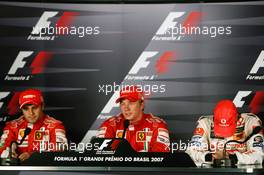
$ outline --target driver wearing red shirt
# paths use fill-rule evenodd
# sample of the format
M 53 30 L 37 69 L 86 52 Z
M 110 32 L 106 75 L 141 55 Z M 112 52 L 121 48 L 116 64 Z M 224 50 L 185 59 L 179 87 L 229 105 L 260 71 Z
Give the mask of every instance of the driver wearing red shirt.
M 127 130 L 125 134 L 125 139 L 129 142 L 133 149 L 139 152 L 170 152 L 170 145 L 169 134 L 166 122 L 158 117 L 156 117 L 151 114 L 146 114 L 143 112 L 144 108 L 144 96 L 142 91 L 136 86 L 128 86 L 120 91 L 120 97 L 116 101 L 116 103 L 120 103 L 121 114 L 112 117 L 105 121 L 100 127 L 98 131 L 97 137 L 104 138 L 121 138 L 123 134 L 124 126 L 124 120 L 129 120 L 129 125 Z
M 44 102 L 43 97 L 41 91 L 34 89 L 29 89 L 21 92 L 19 99 L 19 104 L 22 111 L 23 115 L 17 119 L 7 122 L 2 134 L 0 142 L 0 152 L 1 158 L 5 158 L 9 157 L 10 148 L 12 142 L 17 141 L 15 142 L 20 143 L 24 135 L 26 128 L 30 128 L 31 129 L 30 133 L 26 136 L 24 141 L 20 145 L 12 144 L 12 158 L 18 158 L 23 161 L 29 158 L 33 152 L 50 151 L 62 151 L 67 144 L 67 140 L 64 126 L 62 122 L 51 117 L 44 113 Z

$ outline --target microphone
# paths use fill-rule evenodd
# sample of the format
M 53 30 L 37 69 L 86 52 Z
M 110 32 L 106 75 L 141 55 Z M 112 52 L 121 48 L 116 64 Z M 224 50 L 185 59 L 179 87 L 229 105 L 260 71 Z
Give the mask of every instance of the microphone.
M 124 124 L 123 122 L 124 126 L 124 128 L 123 132 L 122 139 L 124 139 L 126 132 L 127 129 L 130 123 L 130 121 L 128 120 L 124 120 Z
M 14 143 L 18 145 L 21 145 L 25 139 L 27 135 L 28 136 L 30 134 L 31 130 L 32 129 L 27 127 L 24 132 L 24 134 L 20 142 L 19 143 L 16 141 L 12 141 L 10 145 L 9 156 L 11 161 L 12 157 L 12 146 Z
M 225 158 L 221 159 L 218 159 L 214 161 L 214 166 L 219 167 L 219 166 L 223 166 L 230 167 L 235 165 L 235 162 L 231 160 L 226 158 L 226 147 L 228 143 L 233 142 L 237 143 L 242 144 L 246 142 L 254 135 L 259 133 L 262 129 L 262 127 L 260 126 L 256 126 L 258 127 L 255 127 L 250 135 L 248 135 L 244 141 L 231 140 L 227 141 L 224 145 L 223 152 L 223 157 Z
M 32 129 L 27 127 L 24 132 L 24 135 L 21 140 L 19 144 L 18 142 L 18 145 L 21 145 L 25 139 L 27 135 L 29 135 L 31 131 L 31 130 Z

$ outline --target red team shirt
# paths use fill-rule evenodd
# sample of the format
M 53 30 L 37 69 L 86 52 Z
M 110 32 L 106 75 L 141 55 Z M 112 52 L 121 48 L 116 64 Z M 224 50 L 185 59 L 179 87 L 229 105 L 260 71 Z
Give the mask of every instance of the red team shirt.
M 134 124 L 130 124 L 126 132 L 125 138 L 130 144 L 135 151 L 140 152 L 170 152 L 170 143 L 168 131 L 166 122 L 163 120 L 150 114 L 143 114 L 142 119 Z M 98 131 L 97 137 L 102 138 L 121 138 L 123 134 L 124 126 L 124 118 L 122 114 L 111 117 L 102 124 Z
M 61 121 L 55 119 L 47 115 L 44 116 L 44 117 L 33 124 L 27 122 L 23 116 L 15 120 L 8 122 L 5 127 L 3 131 L 3 135 L 1 136 L 0 147 L 0 153 L 1 157 L 7 157 L 9 154 L 9 148 L 12 141 L 20 142 L 24 134 L 24 132 L 27 127 L 31 128 L 31 132 L 25 139 L 21 145 L 18 145 L 17 151 L 18 155 L 24 152 L 29 152 L 30 154 L 33 152 L 40 152 L 41 143 L 43 143 L 41 150 L 44 151 L 57 151 L 59 147 L 56 147 L 56 143 L 63 143 L 67 144 L 67 140 L 64 127 Z

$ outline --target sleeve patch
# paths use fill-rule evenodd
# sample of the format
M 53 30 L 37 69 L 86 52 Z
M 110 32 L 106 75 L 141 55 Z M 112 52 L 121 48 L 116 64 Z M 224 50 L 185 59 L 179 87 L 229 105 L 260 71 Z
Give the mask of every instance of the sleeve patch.
M 65 143 L 67 143 L 67 139 L 65 135 L 65 131 L 61 129 L 55 129 L 56 138 L 56 142 Z
M 158 142 L 168 145 L 166 144 L 169 144 L 170 140 L 169 142 L 169 137 L 168 130 L 163 128 L 158 128 L 158 132 L 157 141 Z
M 202 128 L 196 128 L 194 132 L 194 135 L 198 135 L 203 136 L 204 134 L 204 129 Z
M 253 147 L 263 147 L 263 138 L 261 136 L 257 136 L 254 138 Z

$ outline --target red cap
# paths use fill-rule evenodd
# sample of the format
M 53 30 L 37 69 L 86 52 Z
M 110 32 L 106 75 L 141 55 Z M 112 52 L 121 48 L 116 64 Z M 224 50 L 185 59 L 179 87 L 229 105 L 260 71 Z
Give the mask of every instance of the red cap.
M 21 109 L 24 105 L 29 104 L 33 104 L 38 106 L 42 104 L 44 100 L 43 101 L 43 97 L 41 91 L 33 89 L 30 89 L 26 90 L 20 93 L 19 100 L 19 104 Z
M 138 100 L 144 100 L 144 97 L 142 89 L 138 88 L 140 87 L 134 86 L 129 85 L 127 86 L 120 91 L 120 95 L 118 99 L 117 98 L 116 103 L 118 103 L 123 99 L 127 99 L 132 102 L 134 102 Z
M 238 114 L 236 107 L 232 101 L 230 100 L 221 100 L 216 106 L 214 110 L 214 130 L 215 136 L 220 137 L 229 137 L 233 135 L 235 133 L 236 129 L 237 116 Z

